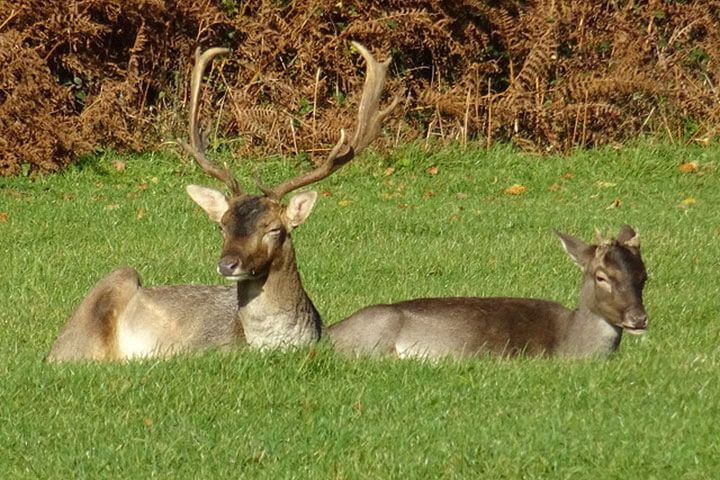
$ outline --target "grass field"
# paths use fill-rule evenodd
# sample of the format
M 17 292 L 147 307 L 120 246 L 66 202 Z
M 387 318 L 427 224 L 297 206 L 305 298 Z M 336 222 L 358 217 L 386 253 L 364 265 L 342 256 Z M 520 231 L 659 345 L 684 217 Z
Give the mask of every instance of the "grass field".
M 445 149 L 431 155 L 415 145 L 385 157 L 365 156 L 316 187 L 323 194 L 310 219 L 293 234 L 304 284 L 327 323 L 334 323 L 367 304 L 424 296 L 495 295 L 546 297 L 574 306 L 581 274 L 560 247 L 552 228 L 592 241 L 595 228 L 612 235 L 626 222 L 638 229 L 650 278 L 644 298 L 651 324 L 644 338 L 625 337 L 618 353 L 609 360 L 486 359 L 436 362 L 340 359 L 321 344 L 316 354 L 237 351 L 122 364 L 45 365 L 42 361 L 58 331 L 87 290 L 115 266 L 130 264 L 139 270 L 146 285 L 182 283 L 222 283 L 215 271 L 221 240 L 217 230 L 183 192 L 187 183 L 218 185 L 172 153 L 130 157 L 101 154 L 57 176 L 0 179 L 0 375 L 0 478 L 674 478 L 711 478 L 720 472 L 720 281 L 720 180 L 717 170 L 720 149 L 645 145 L 581 153 L 569 158 L 544 158 L 519 154 L 507 149 Z M 273 159 L 258 167 L 243 163 L 234 168 L 248 186 L 257 168 L 269 184 L 308 166 Z M 516 196 L 504 192 L 515 184 L 528 189 Z

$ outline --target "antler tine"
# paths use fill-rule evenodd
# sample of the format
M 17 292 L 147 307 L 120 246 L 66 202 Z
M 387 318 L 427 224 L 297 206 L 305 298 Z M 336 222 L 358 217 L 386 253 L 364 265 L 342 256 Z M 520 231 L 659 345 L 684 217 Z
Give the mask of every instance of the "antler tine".
M 208 160 L 205 155 L 208 140 L 200 135 L 199 121 L 200 109 L 199 105 L 200 89 L 204 72 L 208 64 L 218 55 L 228 53 L 230 49 L 224 48 L 210 48 L 201 54 L 199 47 L 195 53 L 195 63 L 191 76 L 191 92 L 189 125 L 190 145 L 183 141 L 179 142 L 195 159 L 202 169 L 211 176 L 225 183 L 234 195 L 242 193 L 238 182 L 228 169 L 227 165 L 222 169 Z
M 379 104 L 388 67 L 391 61 L 390 57 L 383 62 L 377 62 L 369 51 L 362 44 L 352 41 L 353 46 L 359 51 L 366 61 L 367 67 L 363 93 L 358 111 L 358 116 L 356 130 L 351 145 L 356 154 L 370 144 L 379 135 L 382 122 L 398 103 L 401 98 L 395 97 L 392 102 L 386 109 L 379 111 Z
M 399 102 L 399 98 L 395 98 L 387 108 L 381 111 L 378 110 L 388 66 L 391 62 L 391 58 L 379 63 L 364 46 L 353 41 L 353 45 L 366 60 L 366 72 L 363 90 L 358 112 L 356 129 L 351 142 L 346 144 L 346 136 L 344 128 L 340 130 L 340 138 L 323 163 L 312 171 L 289 180 L 272 189 L 262 186 L 258 181 L 258 186 L 265 195 L 278 199 L 291 191 L 316 182 L 325 178 L 347 163 L 374 140 L 379 135 L 382 122 L 385 118 Z

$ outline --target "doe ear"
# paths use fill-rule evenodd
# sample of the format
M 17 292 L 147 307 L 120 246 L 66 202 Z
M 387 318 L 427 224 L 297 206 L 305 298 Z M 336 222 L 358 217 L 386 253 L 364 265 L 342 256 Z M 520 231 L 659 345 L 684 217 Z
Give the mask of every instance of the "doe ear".
M 618 243 L 627 247 L 631 248 L 640 249 L 640 239 L 638 234 L 634 230 L 631 226 L 626 224 L 622 226 L 617 238 Z
M 286 222 L 289 228 L 293 229 L 302 224 L 309 216 L 314 206 L 317 199 L 317 193 L 314 191 L 305 191 L 292 196 L 289 201 L 285 212 Z
M 220 223 L 223 216 L 229 207 L 227 200 L 224 194 L 214 189 L 192 184 L 186 187 L 186 191 L 191 198 L 206 212 L 211 220 Z
M 571 236 L 555 230 L 556 235 L 558 236 L 564 249 L 577 265 L 584 268 L 594 256 L 594 248 L 588 245 L 582 241 Z

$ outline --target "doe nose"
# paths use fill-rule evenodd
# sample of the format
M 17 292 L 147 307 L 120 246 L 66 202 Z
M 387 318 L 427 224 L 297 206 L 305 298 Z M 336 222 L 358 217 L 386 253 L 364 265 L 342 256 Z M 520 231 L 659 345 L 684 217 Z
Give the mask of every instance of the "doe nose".
M 238 258 L 233 256 L 223 256 L 218 263 L 218 271 L 221 275 L 226 276 L 232 276 L 237 274 L 237 270 L 240 263 Z

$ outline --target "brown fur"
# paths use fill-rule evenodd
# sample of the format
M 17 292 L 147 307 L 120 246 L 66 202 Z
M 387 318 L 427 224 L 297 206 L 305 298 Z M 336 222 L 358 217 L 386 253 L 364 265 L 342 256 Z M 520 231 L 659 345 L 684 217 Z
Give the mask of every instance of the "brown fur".
M 130 299 L 140 289 L 140 279 L 135 270 L 129 267 L 122 267 L 115 270 L 99 281 L 91 290 L 65 325 L 52 347 L 47 357 L 47 361 L 61 361 L 77 359 L 101 360 L 114 360 L 117 356 L 116 332 L 118 316 L 125 308 Z
M 181 351 L 242 345 L 245 339 L 242 328 L 235 319 L 236 293 L 232 286 L 175 285 L 146 289 L 141 287 L 138 273 L 130 267 L 122 267 L 115 270 L 99 281 L 90 291 L 64 326 L 46 358 L 47 361 L 56 362 L 79 360 L 111 361 L 137 357 L 164 356 Z M 136 337 L 151 344 L 144 350 L 127 350 L 127 345 L 122 345 L 122 331 L 137 331 Z
M 193 199 L 213 217 L 219 217 L 224 237 L 223 249 L 218 264 L 218 271 L 227 277 L 237 281 L 237 319 L 242 325 L 249 344 L 261 348 L 287 347 L 314 343 L 320 338 L 322 324 L 319 314 L 303 288 L 297 265 L 290 232 L 296 226 L 302 223 L 309 214 L 317 197 L 313 192 L 306 192 L 292 197 L 288 207 L 273 199 L 263 196 L 238 195 L 226 200 L 220 192 L 202 187 L 192 186 L 187 189 Z
M 532 356 L 565 356 L 578 357 L 611 353 L 618 347 L 623 328 L 644 331 L 647 322 L 642 300 L 645 272 L 634 231 L 627 226 L 622 229 L 617 241 L 601 246 L 589 246 L 567 235 L 559 234 L 568 253 L 584 268 L 583 283 L 578 308 L 571 310 L 555 302 L 522 298 L 481 298 L 469 297 L 416 299 L 389 305 L 377 305 L 364 308 L 328 329 L 328 335 L 337 350 L 354 355 L 362 354 L 427 357 L 434 358 L 446 356 L 464 357 L 488 354 L 507 356 L 522 354 Z
M 399 98 L 395 98 L 386 109 L 380 109 L 380 100 L 390 59 L 379 63 L 366 48 L 359 43 L 353 42 L 354 47 L 366 61 L 366 77 L 360 102 L 355 130 L 349 141 L 343 128 L 335 145 L 328 153 L 325 160 L 312 170 L 284 181 L 272 188 L 257 182 L 263 196 L 246 195 L 228 168 L 222 169 L 208 160 L 205 154 L 206 145 L 199 130 L 199 113 L 198 104 L 204 70 L 216 56 L 227 53 L 227 49 L 211 48 L 203 52 L 197 51 L 191 84 L 190 143 L 183 145 L 205 172 L 226 184 L 230 191 L 229 198 L 217 190 L 190 184 L 186 190 L 193 200 L 206 211 L 210 219 L 220 224 L 224 238 L 222 253 L 217 268 L 218 272 L 227 278 L 238 282 L 238 316 L 249 344 L 259 348 L 284 348 L 311 344 L 319 340 L 323 328 L 319 314 L 303 288 L 297 266 L 290 233 L 307 219 L 317 199 L 317 193 L 309 191 L 294 194 L 285 205 L 281 199 L 289 193 L 324 179 L 343 166 L 372 142 L 379 135 L 383 121 L 399 102 Z

